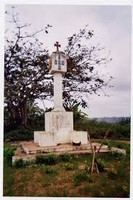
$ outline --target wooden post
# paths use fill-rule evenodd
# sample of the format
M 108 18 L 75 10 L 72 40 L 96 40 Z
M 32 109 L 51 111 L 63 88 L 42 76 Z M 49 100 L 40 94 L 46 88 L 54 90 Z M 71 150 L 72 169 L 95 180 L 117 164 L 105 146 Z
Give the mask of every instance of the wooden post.
M 96 147 L 97 146 L 94 146 L 93 151 L 93 156 L 91 169 L 91 173 L 93 173 L 94 170 L 95 160 Z
M 92 152 L 93 154 L 93 148 L 90 136 L 88 132 L 87 133 L 90 144 Z
M 109 133 L 109 128 L 106 132 L 104 137 L 98 150 L 97 153 L 99 153 L 103 144 L 103 143 L 108 135 Z

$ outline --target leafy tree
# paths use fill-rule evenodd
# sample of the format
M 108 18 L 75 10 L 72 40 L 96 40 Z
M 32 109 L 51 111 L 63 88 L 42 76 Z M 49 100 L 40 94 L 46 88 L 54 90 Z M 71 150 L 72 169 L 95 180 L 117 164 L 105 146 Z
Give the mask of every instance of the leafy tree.
M 74 129 L 77 130 L 87 130 L 88 126 L 87 126 L 89 122 L 89 120 L 87 116 L 88 115 L 81 111 L 81 109 L 79 107 L 80 103 L 76 103 L 78 104 L 73 105 L 73 110 L 72 108 L 74 119 Z
M 112 60 L 110 57 L 110 51 L 106 56 L 106 52 L 105 49 L 98 44 L 99 45 L 92 45 L 91 42 L 90 42 L 94 35 L 94 31 L 89 29 L 87 24 L 84 29 L 80 29 L 78 33 L 73 34 L 72 36 L 68 38 L 68 44 L 65 51 L 69 58 L 68 61 L 68 67 L 67 72 L 64 77 L 63 83 L 64 87 L 63 98 L 64 96 L 64 107 L 70 109 L 72 109 L 78 102 L 83 108 L 87 107 L 88 99 L 91 94 L 97 94 L 99 97 L 102 91 L 106 96 L 105 90 L 106 86 L 111 87 L 109 84 L 113 77 L 108 75 L 107 76 L 106 70 L 104 67 L 106 67 L 107 63 L 111 61 Z M 103 67 L 104 69 L 104 73 L 100 73 L 100 71 L 103 71 Z
M 26 24 L 22 25 L 17 17 L 17 13 L 12 12 L 12 22 L 15 26 L 15 30 L 10 40 L 7 36 L 5 39 L 6 40 L 5 51 L 5 103 L 7 104 L 8 110 L 10 113 L 14 123 L 14 126 L 21 124 L 27 127 L 27 104 L 29 101 L 33 101 L 38 97 L 42 98 L 42 97 L 46 99 L 50 97 L 52 93 L 51 88 L 51 81 L 49 81 L 49 77 L 48 72 L 49 72 L 48 65 L 48 57 L 49 59 L 48 51 L 42 48 L 42 43 L 35 37 L 40 31 L 44 31 L 48 34 L 48 29 L 51 25 L 47 25 L 44 29 L 33 33 L 26 32 L 29 25 Z M 7 13 L 9 15 L 11 14 Z
M 28 119 L 27 121 L 28 127 L 35 129 L 33 130 L 38 129 L 36 130 L 40 129 L 40 130 L 44 129 L 44 110 L 40 108 L 37 104 L 38 103 L 33 102 L 29 102 L 27 108 L 27 119 Z
M 43 49 L 43 44 L 38 40 L 36 36 L 39 32 L 44 31 L 47 35 L 48 29 L 52 26 L 48 24 L 44 29 L 33 33 L 29 33 L 28 30 L 29 25 L 26 24 L 22 25 L 19 20 L 17 14 L 13 12 L 12 14 L 8 13 L 7 14 L 12 20 L 12 24 L 14 24 L 14 32 L 10 33 L 11 39 L 7 30 L 5 39 L 6 40 L 5 51 L 5 103 L 7 104 L 7 108 L 11 115 L 13 121 L 14 127 L 19 124 L 21 124 L 27 127 L 27 106 L 31 100 L 32 103 L 37 98 L 48 100 L 52 97 L 53 93 L 53 79 L 49 72 L 48 62 L 49 56 L 48 50 Z M 91 45 L 86 43 L 90 41 L 94 34 L 93 31 L 88 29 L 88 25 L 85 28 L 80 30 L 79 33 L 74 34 L 68 38 L 68 44 L 65 51 L 69 58 L 68 61 L 68 69 L 66 73 L 63 78 L 63 97 L 64 101 L 63 104 L 66 110 L 72 110 L 77 104 L 83 107 L 87 107 L 88 99 L 89 95 L 94 93 L 100 96 L 100 91 L 104 92 L 105 96 L 104 88 L 108 86 L 110 81 L 112 78 L 111 76 L 107 77 L 99 73 L 99 69 L 106 65 L 111 60 L 109 55 L 105 56 L 104 53 L 104 49 L 99 46 L 101 45 Z

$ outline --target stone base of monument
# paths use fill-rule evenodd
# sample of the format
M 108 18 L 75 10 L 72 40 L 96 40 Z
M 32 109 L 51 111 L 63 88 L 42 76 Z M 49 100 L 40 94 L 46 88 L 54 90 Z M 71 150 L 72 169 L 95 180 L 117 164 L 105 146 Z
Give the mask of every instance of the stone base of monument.
M 34 134 L 34 142 L 37 144 L 41 147 L 50 146 L 56 146 L 60 144 L 63 144 L 68 143 L 73 144 L 73 142 L 76 143 L 80 143 L 81 145 L 88 144 L 87 133 L 86 131 L 69 131 L 66 129 L 62 129 L 64 128 L 60 129 L 59 130 L 56 134 L 54 133 L 42 131 L 35 131 Z
M 19 146 L 15 152 L 15 154 L 12 158 L 12 163 L 13 163 L 17 160 L 21 158 L 21 159 L 26 160 L 34 160 L 36 156 L 36 155 L 40 154 L 44 155 L 49 153 L 53 153 L 57 155 L 68 153 L 69 154 L 88 154 L 92 153 L 91 147 L 90 143 L 78 146 L 74 146 L 70 144 L 61 144 L 57 146 L 53 146 L 41 147 L 33 141 L 28 141 L 30 142 L 21 142 Z M 119 153 L 126 155 L 126 150 L 117 148 L 113 148 L 110 150 L 107 145 L 103 145 L 101 149 L 100 148 L 100 153 L 116 152 Z M 92 143 L 92 146 L 96 146 L 98 150 L 101 144 L 99 143 Z
M 53 110 L 53 111 L 45 113 L 45 131 L 35 131 L 34 134 L 34 142 L 38 144 L 40 147 L 49 146 L 55 146 L 59 144 L 63 144 L 68 143 L 72 144 L 72 142 L 84 144 L 88 144 L 87 133 L 86 131 L 74 131 L 73 128 L 73 112 L 67 112 L 63 110 Z

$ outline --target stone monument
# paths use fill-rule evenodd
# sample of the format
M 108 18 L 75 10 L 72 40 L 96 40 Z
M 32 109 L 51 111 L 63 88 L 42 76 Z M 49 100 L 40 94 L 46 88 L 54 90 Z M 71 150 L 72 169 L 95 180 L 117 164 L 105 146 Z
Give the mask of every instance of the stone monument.
M 50 73 L 53 75 L 54 79 L 54 110 L 45 113 L 45 131 L 35 131 L 34 134 L 34 142 L 38 144 L 40 147 L 47 146 L 56 146 L 60 144 L 70 143 L 72 144 L 73 143 L 88 144 L 87 133 L 88 132 L 82 131 L 74 131 L 73 128 L 73 112 L 66 112 L 63 106 L 62 99 L 62 74 L 64 74 L 67 70 L 67 57 L 64 52 L 58 50 L 61 45 L 57 42 L 53 45 L 56 47 L 56 51 L 52 53 L 52 54 L 50 58 Z
M 116 148 L 113 148 L 109 149 L 107 145 L 103 145 L 101 150 L 101 144 L 96 143 L 90 144 L 90 140 L 88 141 L 87 135 L 87 131 L 77 131 L 73 130 L 73 112 L 66 112 L 64 108 L 63 109 L 62 98 L 62 74 L 66 72 L 67 70 L 67 57 L 64 52 L 59 51 L 60 44 L 57 41 L 55 45 L 57 47 L 56 51 L 52 53 L 50 60 L 50 67 L 51 65 L 50 73 L 53 74 L 54 80 L 54 110 L 45 113 L 45 131 L 35 131 L 34 134 L 34 141 L 22 142 L 20 148 L 19 146 L 15 152 L 15 154 L 12 158 L 12 163 L 21 158 L 21 159 L 26 160 L 31 160 L 35 159 L 36 154 L 45 154 L 53 152 L 53 153 L 62 154 L 67 152 L 71 154 L 80 153 L 92 153 L 92 148 L 99 149 L 100 152 L 109 152 L 113 151 L 121 153 L 123 153 L 125 156 L 127 151 Z

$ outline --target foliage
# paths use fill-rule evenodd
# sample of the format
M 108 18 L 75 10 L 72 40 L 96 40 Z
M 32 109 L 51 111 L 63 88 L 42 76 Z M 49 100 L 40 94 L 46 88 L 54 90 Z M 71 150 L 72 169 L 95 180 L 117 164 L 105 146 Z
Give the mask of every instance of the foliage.
M 28 104 L 27 113 L 27 121 L 28 127 L 29 127 L 35 130 L 40 130 L 44 129 L 44 120 L 45 122 L 44 117 L 44 110 L 40 108 L 37 104 L 38 103 L 33 102 L 29 102 Z
M 117 175 L 117 171 L 114 169 L 112 168 L 108 170 L 108 177 L 111 179 L 116 179 Z
M 46 174 L 56 174 L 57 172 L 58 171 L 54 168 L 50 166 L 49 168 L 49 166 L 45 166 L 44 171 Z
M 84 126 L 88 121 L 88 119 L 87 114 L 86 114 L 79 109 L 80 104 L 78 103 L 74 105 L 72 110 L 73 112 L 74 117 L 73 115 L 74 119 L 74 129 L 77 130 L 85 130 Z
M 112 145 L 111 142 L 108 142 L 107 145 L 108 145 L 108 149 L 111 150 L 112 149 Z
M 130 123 L 125 124 L 117 123 L 100 122 L 97 121 L 93 119 L 88 119 L 87 121 L 86 117 L 82 122 L 82 125 L 79 127 L 83 127 L 83 129 L 88 131 L 90 135 L 91 138 L 100 139 L 102 139 L 104 136 L 106 131 L 109 129 L 109 133 L 108 138 L 117 139 L 121 139 L 130 138 Z
M 19 141 L 25 140 L 29 140 L 33 139 L 33 131 L 26 129 L 22 127 L 19 128 L 21 129 L 11 131 L 4 134 L 4 140 L 7 141 L 5 140 L 12 141 L 18 141 L 21 140 Z
M 11 165 L 12 165 L 11 159 L 9 164 L 8 161 L 5 156 L 4 154 L 4 159 L 3 174 L 3 191 L 4 191 L 3 193 L 4 197 L 6 193 L 7 195 L 5 196 L 14 196 L 14 191 L 13 186 L 15 179 L 15 172 L 14 167 L 13 169 Z
M 14 154 L 15 148 L 9 145 L 5 147 L 4 150 L 4 157 L 6 161 L 9 165 L 12 165 L 12 157 Z
M 36 37 L 38 33 L 43 31 L 47 33 L 50 26 L 49 24 L 45 26 L 42 30 L 32 33 L 28 29 L 30 25 L 26 24 L 22 25 L 18 18 L 18 14 L 13 11 L 12 14 L 6 12 L 6 17 L 12 18 L 12 23 L 14 30 L 12 33 L 9 33 L 10 28 L 6 33 L 5 40 L 5 55 L 4 59 L 5 69 L 5 103 L 7 104 L 8 110 L 13 121 L 14 126 L 21 125 L 27 126 L 27 102 L 33 101 L 37 98 L 42 97 L 46 99 L 51 95 L 50 91 L 51 86 L 51 82 L 49 81 L 48 72 L 49 72 L 48 65 L 48 59 L 49 57 L 47 49 L 43 49 L 43 45 Z
M 90 174 L 89 174 L 84 170 L 80 171 L 77 171 L 74 175 L 73 182 L 74 180 L 74 185 L 78 185 L 82 182 L 85 181 L 92 182 L 92 178 Z
M 104 160 L 99 158 L 99 159 L 96 160 L 96 162 L 99 172 L 103 172 L 105 169 L 105 165 L 106 167 L 105 162 Z
M 20 168 L 25 166 L 25 164 L 24 160 L 20 158 L 20 159 L 15 160 L 13 164 L 14 167 L 16 168 Z
M 13 164 L 14 169 L 15 168 L 19 168 L 23 167 L 30 166 L 34 165 L 35 161 L 33 160 L 25 160 L 21 158 L 16 160 L 15 160 Z
M 68 162 L 72 159 L 71 155 L 66 153 L 64 154 L 63 154 L 58 157 L 59 161 Z
M 111 82 L 112 76 L 110 76 L 104 75 L 100 73 L 100 69 L 105 67 L 107 63 L 111 61 L 110 54 L 106 52 L 104 48 L 99 45 L 95 45 L 91 43 L 91 39 L 92 39 L 94 35 L 94 31 L 89 29 L 87 24 L 84 28 L 79 30 L 79 31 L 68 38 L 68 44 L 65 50 L 65 51 L 68 56 L 68 67 L 67 71 L 64 76 L 63 82 L 64 90 L 63 94 L 64 100 L 64 107 L 67 108 L 72 109 L 75 104 L 80 103 L 81 106 L 85 108 L 88 105 L 86 95 L 89 99 L 90 94 L 95 94 L 100 95 L 100 92 L 104 93 L 105 96 L 106 94 L 107 93 L 103 92 L 106 87 L 109 86 L 109 85 L 110 80 Z
M 28 103 L 27 104 L 27 124 L 30 129 L 38 130 L 42 130 L 44 127 L 44 110 L 38 107 L 40 106 L 36 105 L 38 104 L 34 102 L 30 102 Z M 5 134 L 8 132 L 19 129 L 24 129 L 24 127 L 19 124 L 17 124 L 14 128 L 14 125 L 9 112 L 7 106 L 5 106 L 4 109 L 4 117 L 5 115 L 4 124 L 4 130 Z
M 67 170 L 73 170 L 75 168 L 73 164 L 74 163 L 66 163 L 62 166 Z
M 57 158 L 55 154 L 47 154 L 45 155 L 37 155 L 36 158 L 36 164 L 42 164 L 51 165 L 56 164 Z

